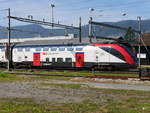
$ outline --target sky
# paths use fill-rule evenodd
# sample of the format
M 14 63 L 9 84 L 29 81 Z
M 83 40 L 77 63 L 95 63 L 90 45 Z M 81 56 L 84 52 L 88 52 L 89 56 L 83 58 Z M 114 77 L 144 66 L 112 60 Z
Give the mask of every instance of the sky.
M 89 18 L 91 15 L 93 18 L 93 20 L 101 22 L 113 22 L 125 20 L 136 20 L 138 16 L 141 16 L 143 20 L 144 19 L 150 19 L 150 15 L 149 11 L 150 7 L 150 0 L 0 0 L 0 26 L 7 26 L 8 22 L 7 18 L 6 18 L 8 11 L 3 9 L 6 9 L 11 8 L 11 14 L 12 16 L 23 17 L 27 18 L 29 14 L 30 15 L 33 15 L 34 20 L 41 20 L 45 19 L 45 21 L 51 22 L 52 20 L 52 11 L 51 4 L 55 4 L 54 11 L 54 20 L 57 24 L 58 21 L 62 24 L 78 26 L 79 22 L 79 17 L 83 18 L 82 19 L 82 25 L 88 24 Z M 19 25 L 23 25 L 27 23 L 25 23 L 12 20 L 10 24 L 14 26 Z M 92 11 L 89 9 L 93 8 L 94 10 Z

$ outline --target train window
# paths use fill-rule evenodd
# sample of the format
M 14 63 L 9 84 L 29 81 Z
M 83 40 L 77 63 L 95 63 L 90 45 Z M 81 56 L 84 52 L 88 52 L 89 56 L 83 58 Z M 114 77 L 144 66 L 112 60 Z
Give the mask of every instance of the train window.
M 55 58 L 52 58 L 52 63 L 55 63 L 56 62 Z
M 114 56 L 119 58 L 123 60 L 125 60 L 123 56 L 120 52 L 115 49 L 106 47 L 101 47 L 101 49 L 102 49 Z
M 57 58 L 57 62 L 59 63 L 63 62 L 63 58 Z
M 51 48 L 51 51 L 56 51 L 57 49 L 58 48 L 55 47 Z
M 50 62 L 49 58 L 46 58 L 46 61 L 47 63 Z
M 43 50 L 44 51 L 49 51 L 49 48 L 48 47 L 44 47 Z
M 59 51 L 65 51 L 65 48 L 59 48 Z
M 65 61 L 68 62 L 72 62 L 72 58 L 66 58 Z
M 23 48 L 18 48 L 17 51 L 19 52 L 23 51 Z
M 36 51 L 41 51 L 41 48 L 37 47 L 39 48 L 36 48 Z
M 67 51 L 73 51 L 73 48 L 67 48 Z
M 25 51 L 30 51 L 30 48 L 25 48 Z
M 76 48 L 76 51 L 82 51 L 84 49 L 82 48 Z

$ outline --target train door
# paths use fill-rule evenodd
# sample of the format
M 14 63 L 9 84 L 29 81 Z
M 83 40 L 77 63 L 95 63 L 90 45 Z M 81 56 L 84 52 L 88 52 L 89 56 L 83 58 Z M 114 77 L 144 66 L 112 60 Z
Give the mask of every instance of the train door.
M 41 65 L 40 58 L 40 53 L 34 53 L 33 58 L 33 66 L 40 66 Z
M 83 67 L 84 65 L 84 53 L 76 53 L 76 62 L 75 63 L 76 67 Z

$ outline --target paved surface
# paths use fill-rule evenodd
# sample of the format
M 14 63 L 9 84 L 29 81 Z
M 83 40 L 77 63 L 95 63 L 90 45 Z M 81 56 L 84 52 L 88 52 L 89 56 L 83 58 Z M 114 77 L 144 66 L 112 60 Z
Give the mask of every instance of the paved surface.
M 103 99 L 103 96 L 110 95 L 108 94 L 102 93 L 101 90 L 92 90 L 89 88 L 87 87 L 95 88 L 99 88 L 116 89 L 133 90 L 150 91 L 150 82 L 132 81 L 132 84 L 131 81 L 121 81 L 113 83 L 112 84 L 112 80 L 95 80 L 91 81 L 83 79 L 84 80 L 83 82 L 81 78 L 77 78 L 79 79 L 74 79 L 69 81 L 55 80 L 40 80 L 30 81 L 10 82 L 1 82 L 0 85 L 0 98 L 31 98 L 37 102 L 41 103 L 47 101 L 60 102 L 80 102 L 87 99 L 95 99 L 95 101 L 97 100 L 96 96 L 100 96 L 101 99 Z M 67 84 L 82 84 L 83 87 L 77 89 L 67 88 L 55 87 L 51 86 L 41 85 L 41 83 L 48 83 Z M 116 96 L 117 95 L 113 95 L 115 99 Z
M 90 86 L 88 87 L 97 88 L 103 88 L 112 89 L 116 89 L 131 90 L 137 90 L 146 91 L 150 91 L 150 81 L 145 82 L 141 81 L 135 81 L 131 80 L 133 81 L 129 80 L 130 81 L 126 80 L 120 80 L 117 82 L 116 82 L 117 80 L 114 81 L 112 80 L 100 80 L 102 81 L 96 80 L 91 82 L 90 80 L 90 82 L 88 81 L 81 82 L 82 80 L 80 82 L 80 77 L 77 81 L 76 79 L 75 82 L 69 81 L 71 82 L 66 81 L 68 82 L 64 81 L 52 81 L 50 82 L 57 83 L 63 83 L 67 84 L 71 83 L 72 85 L 72 83 L 77 84 L 82 84 Z M 111 83 L 112 81 L 115 83 Z
M 114 89 L 118 89 L 131 90 L 139 90 L 146 91 L 150 91 L 150 86 L 136 85 L 121 84 L 116 84 L 106 83 L 86 83 L 90 86 L 96 88 L 103 88 Z

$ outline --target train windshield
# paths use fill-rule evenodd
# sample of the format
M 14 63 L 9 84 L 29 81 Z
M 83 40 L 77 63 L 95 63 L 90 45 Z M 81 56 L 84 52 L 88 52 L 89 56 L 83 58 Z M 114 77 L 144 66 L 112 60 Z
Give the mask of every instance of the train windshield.
M 138 61 L 136 56 L 134 52 L 126 46 L 121 44 L 120 46 L 122 46 L 131 56 L 134 60 L 134 63 L 135 61 L 138 65 Z

